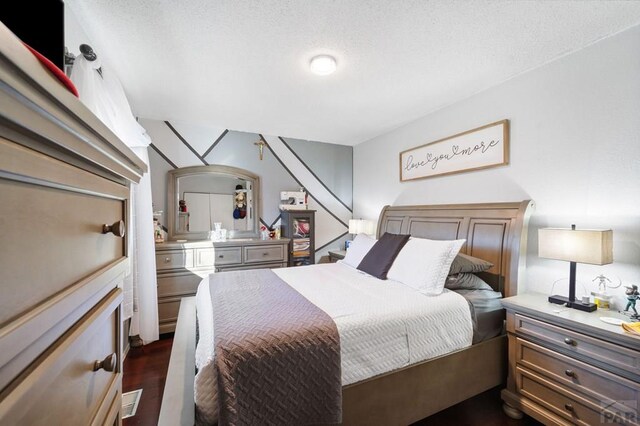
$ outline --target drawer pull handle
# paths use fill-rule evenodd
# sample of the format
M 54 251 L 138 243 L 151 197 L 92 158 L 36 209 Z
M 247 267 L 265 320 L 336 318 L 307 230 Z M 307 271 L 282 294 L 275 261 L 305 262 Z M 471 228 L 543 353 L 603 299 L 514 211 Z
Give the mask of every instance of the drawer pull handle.
M 568 403 L 566 403 L 565 406 L 564 406 L 566 410 L 570 412 L 574 412 L 574 408 L 572 404 Z
M 170 257 L 166 257 L 164 260 L 165 263 L 170 263 L 171 260 Z
M 222 259 L 223 257 L 224 259 L 224 255 L 219 255 L 218 257 Z
M 108 372 L 112 372 L 115 371 L 117 361 L 117 357 L 116 353 L 109 354 L 104 360 L 100 361 L 95 361 L 93 371 L 97 371 L 103 369 Z
M 567 369 L 566 371 L 565 369 L 565 374 L 569 377 L 576 378 L 576 374 L 573 370 Z
M 104 224 L 102 228 L 102 232 L 103 234 L 112 233 L 116 236 L 119 237 L 123 237 L 125 236 L 126 228 L 124 222 L 125 221 L 119 220 L 111 225 L 105 224 Z
M 572 339 L 567 337 L 567 338 L 564 339 L 564 343 L 571 346 L 573 346 L 577 343 Z
M 267 252 L 263 252 L 262 254 L 263 256 L 267 256 L 269 254 Z

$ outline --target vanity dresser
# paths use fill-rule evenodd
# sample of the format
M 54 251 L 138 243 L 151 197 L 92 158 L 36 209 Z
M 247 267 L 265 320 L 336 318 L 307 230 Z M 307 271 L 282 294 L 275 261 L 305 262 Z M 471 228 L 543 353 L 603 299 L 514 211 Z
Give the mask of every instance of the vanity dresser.
M 578 425 L 613 424 L 640 425 L 640 339 L 624 332 L 621 326 L 604 322 L 600 318 L 607 320 L 628 318 L 615 312 L 606 311 L 584 312 L 548 302 L 546 295 L 530 293 L 504 299 L 503 304 L 507 311 L 507 327 L 509 346 L 509 375 L 506 389 L 502 391 L 506 414 L 515 418 L 521 417 L 523 412 L 546 424 L 553 425 L 574 424 Z
M 209 165 L 180 168 L 170 171 L 167 176 L 167 208 L 168 242 L 156 244 L 156 267 L 157 271 L 159 330 L 161 334 L 173 332 L 176 325 L 181 299 L 185 297 L 194 296 L 201 280 L 209 274 L 236 270 L 286 267 L 289 260 L 288 249 L 290 240 L 286 238 L 260 240 L 260 180 L 258 176 L 244 169 L 220 165 Z M 216 223 L 228 232 L 227 240 L 213 242 L 210 238 Z M 242 214 L 238 209 L 237 194 L 242 194 Z
M 5 26 L 0 23 L 0 272 L 0 425 L 121 425 L 122 352 L 121 284 L 128 267 L 125 223 L 130 183 L 138 181 L 147 168 L 112 132 L 54 78 Z
M 160 333 L 169 333 L 175 330 L 181 298 L 195 295 L 199 282 L 208 274 L 227 271 L 263 268 L 278 268 L 287 266 L 288 259 L 287 250 L 289 243 L 289 239 L 270 240 L 248 239 L 241 239 L 222 242 L 201 241 L 181 242 L 171 242 L 156 244 L 156 260 L 158 291 L 158 305 L 159 327 Z

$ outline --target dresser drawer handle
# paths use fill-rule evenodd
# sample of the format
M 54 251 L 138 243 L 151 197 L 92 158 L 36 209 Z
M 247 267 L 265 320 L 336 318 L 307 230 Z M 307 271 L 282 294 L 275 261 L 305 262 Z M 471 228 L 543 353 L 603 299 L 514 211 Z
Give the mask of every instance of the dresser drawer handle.
M 169 257 L 165 257 L 164 261 L 165 263 L 169 263 L 171 262 L 171 258 Z
M 108 372 L 112 372 L 116 370 L 117 357 L 116 353 L 109 354 L 104 360 L 100 361 L 95 361 L 93 368 L 93 371 L 97 371 L 103 369 Z
M 565 369 L 565 374 L 569 377 L 576 378 L 576 374 L 573 370 L 567 369 L 566 371 Z
M 112 233 L 116 236 L 119 237 L 123 237 L 125 236 L 126 228 L 124 222 L 125 221 L 119 220 L 111 225 L 105 224 L 104 224 L 102 228 L 102 232 L 103 234 Z
M 223 257 L 224 259 L 224 254 L 223 256 L 222 254 L 217 257 L 222 259 Z
M 574 408 L 572 404 L 568 403 L 566 403 L 565 406 L 564 406 L 566 410 L 570 412 L 574 412 Z
M 573 346 L 576 344 L 575 340 L 572 339 L 567 337 L 567 338 L 564 339 L 564 343 L 568 345 Z
M 267 252 L 263 252 L 262 254 L 263 256 L 267 256 L 269 254 Z

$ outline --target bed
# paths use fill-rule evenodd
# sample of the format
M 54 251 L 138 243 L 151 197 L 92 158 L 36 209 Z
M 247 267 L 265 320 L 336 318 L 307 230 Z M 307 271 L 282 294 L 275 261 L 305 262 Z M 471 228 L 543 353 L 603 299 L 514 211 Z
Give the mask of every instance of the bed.
M 351 425 L 370 424 L 403 425 L 412 423 L 504 382 L 506 374 L 506 337 L 499 335 L 469 346 L 457 348 L 447 354 L 438 354 L 434 357 L 361 380 L 347 380 L 342 390 L 342 424 Z M 525 257 L 528 218 L 533 204 L 527 200 L 517 203 L 417 206 L 387 206 L 381 211 L 377 233 L 381 236 L 384 232 L 410 234 L 415 237 L 445 240 L 467 239 L 460 252 L 490 261 L 495 266 L 481 276 L 495 290 L 506 296 L 517 294 L 518 279 Z M 196 316 L 194 298 L 187 298 L 182 302 L 162 404 L 159 424 L 194 424 L 194 388 Z

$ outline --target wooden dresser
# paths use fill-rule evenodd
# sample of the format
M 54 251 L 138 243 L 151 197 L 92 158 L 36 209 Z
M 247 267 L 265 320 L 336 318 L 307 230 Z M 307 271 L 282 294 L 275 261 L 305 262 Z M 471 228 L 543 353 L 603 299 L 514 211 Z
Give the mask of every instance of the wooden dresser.
M 6 27 L 0 23 L 0 271 L 0 425 L 54 425 L 120 424 L 122 355 L 121 284 L 128 267 L 124 233 L 130 182 L 139 180 L 146 167 L 131 151 L 45 69 Z
M 175 330 L 181 298 L 195 295 L 199 282 L 208 274 L 225 271 L 264 268 L 278 268 L 287 266 L 289 239 L 270 240 L 247 239 L 243 240 L 229 240 L 225 242 L 197 241 L 180 243 L 172 242 L 156 244 L 156 260 L 158 291 L 158 309 L 160 333 L 169 333 Z
M 540 294 L 524 294 L 502 300 L 507 312 L 507 327 L 509 343 L 509 375 L 507 387 L 502 393 L 506 413 L 514 417 L 521 411 L 546 424 L 561 425 L 627 424 L 640 425 L 638 414 L 640 407 L 640 339 L 625 333 L 619 325 L 612 325 L 601 321 L 600 317 L 626 318 L 614 312 L 600 310 L 592 313 L 587 313 L 548 303 L 545 296 Z

